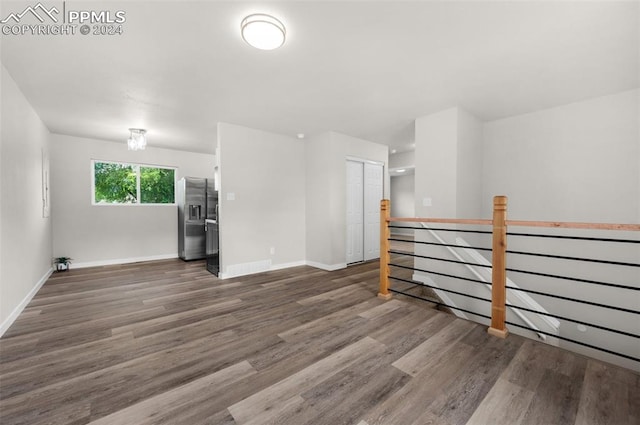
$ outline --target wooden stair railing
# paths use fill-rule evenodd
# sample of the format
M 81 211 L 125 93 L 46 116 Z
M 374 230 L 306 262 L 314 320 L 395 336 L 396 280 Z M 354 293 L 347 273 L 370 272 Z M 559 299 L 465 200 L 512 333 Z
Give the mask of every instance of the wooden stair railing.
M 390 217 L 390 200 L 382 200 L 380 212 L 380 285 L 378 297 L 387 300 L 391 298 L 389 279 L 390 247 L 389 243 L 390 233 L 389 222 L 433 223 L 492 226 L 492 276 L 491 323 L 487 333 L 504 339 L 508 334 L 506 326 L 506 268 L 507 230 L 509 226 L 579 229 L 640 231 L 640 224 L 579 223 L 575 222 L 533 221 L 513 220 L 507 220 L 507 196 L 495 196 L 493 200 L 493 220 L 479 219 L 420 218 L 408 218 Z

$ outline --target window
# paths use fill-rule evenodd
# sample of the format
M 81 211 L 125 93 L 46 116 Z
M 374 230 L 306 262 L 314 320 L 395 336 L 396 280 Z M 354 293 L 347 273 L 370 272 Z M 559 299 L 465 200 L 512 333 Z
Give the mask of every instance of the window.
M 175 168 L 111 162 L 92 161 L 93 177 L 93 204 L 175 204 Z

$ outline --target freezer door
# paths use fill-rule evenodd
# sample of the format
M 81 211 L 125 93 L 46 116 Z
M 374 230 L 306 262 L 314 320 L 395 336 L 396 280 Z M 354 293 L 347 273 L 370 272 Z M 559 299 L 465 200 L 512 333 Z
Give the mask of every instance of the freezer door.
M 185 228 L 184 253 L 184 260 L 193 260 L 205 258 L 205 230 L 203 222 L 187 222 Z

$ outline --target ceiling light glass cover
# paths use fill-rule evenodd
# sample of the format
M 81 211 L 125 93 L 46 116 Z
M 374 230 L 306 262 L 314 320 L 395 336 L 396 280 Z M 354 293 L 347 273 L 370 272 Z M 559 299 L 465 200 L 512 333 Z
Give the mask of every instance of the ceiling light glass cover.
M 284 44 L 286 35 L 286 31 L 284 25 L 278 19 L 266 14 L 252 14 L 243 19 L 241 23 L 241 33 L 243 38 L 249 45 L 262 50 L 272 50 L 278 48 Z
M 130 137 L 127 142 L 128 144 L 128 149 L 136 151 L 139 150 L 144 150 L 146 147 L 146 130 L 142 129 L 130 128 Z

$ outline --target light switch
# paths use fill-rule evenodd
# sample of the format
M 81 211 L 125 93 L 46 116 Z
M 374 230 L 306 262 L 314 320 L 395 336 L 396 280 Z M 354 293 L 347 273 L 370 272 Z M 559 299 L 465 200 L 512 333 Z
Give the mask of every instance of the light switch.
M 423 198 L 423 206 L 428 207 L 432 206 L 432 198 L 428 197 L 424 197 L 426 198 Z
M 227 200 L 230 201 L 234 201 L 235 199 L 235 193 L 231 192 L 229 193 L 227 193 Z

